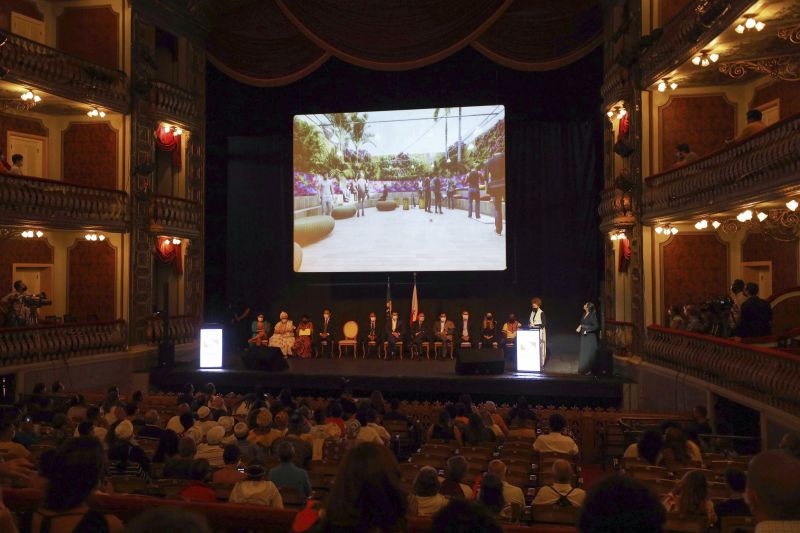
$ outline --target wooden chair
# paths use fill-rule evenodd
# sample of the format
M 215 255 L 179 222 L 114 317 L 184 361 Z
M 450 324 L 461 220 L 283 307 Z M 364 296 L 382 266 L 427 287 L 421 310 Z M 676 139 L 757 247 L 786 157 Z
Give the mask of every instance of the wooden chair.
M 426 443 L 421 447 L 420 452 L 429 454 L 442 456 L 448 458 L 453 455 L 454 451 L 454 447 L 444 444 L 436 444 Z
M 279 490 L 283 503 L 284 508 L 295 509 L 301 509 L 305 506 L 307 497 L 294 487 L 280 487 Z
M 646 480 L 639 480 L 646 486 L 655 494 L 660 497 L 660 496 L 668 494 L 669 492 L 673 490 L 677 482 L 671 479 L 644 479 Z
M 741 470 L 747 472 L 748 464 L 739 460 L 711 460 L 708 464 L 709 469 L 713 471 L 719 475 L 724 475 L 729 468 L 733 468 Z
M 629 468 L 626 468 L 626 472 L 632 477 L 639 480 L 665 479 L 669 477 L 669 472 L 667 468 L 648 465 L 646 466 L 633 466 Z
M 439 359 L 439 353 L 443 351 L 443 343 L 440 341 L 436 341 L 433 343 L 434 349 L 434 359 Z M 451 361 L 454 359 L 454 342 L 448 342 L 449 350 L 448 350 Z M 445 354 L 442 354 L 442 358 L 445 358 Z
M 347 321 L 343 327 L 343 332 L 344 338 L 338 341 L 338 347 L 339 357 L 341 360 L 342 354 L 342 347 L 352 347 L 354 360 L 357 358 L 357 346 L 358 324 L 354 321 Z
M 403 359 L 405 341 L 396 341 L 395 345 L 399 348 L 399 357 L 402 362 Z M 384 359 L 388 359 L 389 355 L 390 355 L 389 350 L 389 345 L 388 341 L 384 340 L 383 343 Z
M 555 524 L 576 525 L 580 510 L 578 507 L 560 507 L 552 505 L 531 505 L 531 515 L 534 523 L 550 523 Z
M 367 358 L 367 354 L 369 353 L 371 348 L 375 348 L 376 353 L 379 360 L 381 357 L 381 346 L 377 340 L 373 341 L 365 340 L 362 343 L 362 358 L 365 359 Z
M 430 360 L 430 351 L 431 343 L 428 341 L 424 341 L 419 345 L 425 352 L 427 360 Z M 411 359 L 418 358 L 420 357 L 418 352 L 417 344 L 411 342 Z
M 725 516 L 720 519 L 720 533 L 737 533 L 742 532 L 753 533 L 755 530 L 755 522 L 753 517 L 749 516 Z

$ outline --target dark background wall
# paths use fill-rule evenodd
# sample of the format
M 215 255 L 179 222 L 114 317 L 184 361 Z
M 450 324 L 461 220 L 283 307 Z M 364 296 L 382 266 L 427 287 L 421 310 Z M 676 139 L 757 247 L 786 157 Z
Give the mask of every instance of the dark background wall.
M 292 271 L 292 122 L 293 114 L 499 104 L 506 105 L 508 218 L 507 253 L 508 269 L 504 272 L 419 273 L 418 282 L 420 306 L 430 314 L 444 310 L 452 316 L 467 307 L 475 317 L 490 309 L 500 318 L 512 311 L 527 318 L 531 296 L 542 296 L 552 332 L 563 332 L 563 343 L 550 336 L 552 348 L 572 349 L 570 332 L 574 331 L 583 301 L 596 300 L 602 271 L 602 237 L 598 231 L 597 202 L 602 183 L 602 117 L 599 89 L 602 77 L 600 49 L 560 71 L 526 73 L 505 69 L 469 48 L 427 68 L 401 72 L 370 71 L 331 59 L 311 75 L 291 85 L 278 88 L 256 88 L 240 84 L 208 65 L 206 233 L 206 320 L 217 320 L 225 316 L 225 304 L 241 295 L 252 308 L 265 310 L 272 321 L 283 308 L 295 318 L 306 312 L 318 321 L 323 306 L 331 306 L 338 320 L 363 319 L 370 310 L 383 311 L 387 275 L 391 275 L 393 301 L 403 317 L 409 312 L 412 273 L 296 274 Z M 464 261 L 481 249 L 463 249 Z

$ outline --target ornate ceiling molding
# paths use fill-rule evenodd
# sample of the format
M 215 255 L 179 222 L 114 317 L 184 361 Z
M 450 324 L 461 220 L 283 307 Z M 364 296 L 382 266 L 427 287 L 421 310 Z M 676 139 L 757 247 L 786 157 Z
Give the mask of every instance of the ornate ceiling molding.
M 768 217 L 762 222 L 754 220 L 742 223 L 735 219 L 728 219 L 722 222 L 721 230 L 726 233 L 735 233 L 743 229 L 745 229 L 751 232 L 764 234 L 775 240 L 782 241 L 795 241 L 800 233 L 800 213 L 795 212 L 784 209 L 768 210 Z
M 742 61 L 723 63 L 719 65 L 719 71 L 735 79 L 743 76 L 749 71 L 754 71 L 759 73 L 768 75 L 776 79 L 787 81 L 800 81 L 800 55 L 794 54 L 792 55 L 757 59 L 746 61 Z
M 780 39 L 788 40 L 791 44 L 800 44 L 800 23 L 779 29 L 777 34 Z

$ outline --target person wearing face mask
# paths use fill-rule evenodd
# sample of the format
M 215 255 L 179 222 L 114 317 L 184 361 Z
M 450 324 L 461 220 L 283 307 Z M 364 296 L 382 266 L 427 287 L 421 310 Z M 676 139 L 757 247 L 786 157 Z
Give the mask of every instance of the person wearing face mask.
M 412 346 L 412 354 L 420 354 L 423 342 L 430 342 L 430 336 L 427 323 L 425 321 L 425 316 L 424 312 L 418 312 L 417 320 L 412 323 L 410 334 Z
M 385 329 L 385 339 L 388 344 L 388 348 L 383 359 L 387 359 L 391 356 L 393 359 L 397 353 L 397 344 L 403 342 L 405 335 L 405 323 L 399 319 L 398 312 L 393 310 L 390 317 L 387 321 Z
M 316 344 L 315 349 L 318 357 L 327 356 L 332 357 L 333 351 L 333 346 L 335 339 L 335 328 L 330 309 L 327 308 L 323 310 L 323 318 L 316 336 L 315 343 Z
M 368 321 L 359 328 L 359 335 L 363 335 L 362 340 L 362 351 L 364 358 L 373 353 L 376 353 L 380 344 L 381 334 L 377 321 L 375 312 L 370 312 Z
M 576 331 L 580 336 L 580 344 L 578 374 L 590 374 L 595 361 L 595 355 L 598 347 L 597 332 L 599 329 L 599 324 L 594 304 L 590 302 L 586 302 L 583 307 L 584 312 L 581 318 L 580 323 Z
M 480 343 L 482 348 L 493 348 L 498 341 L 497 334 L 497 323 L 493 318 L 493 314 L 489 312 L 485 314 L 485 316 L 482 325 L 481 338 Z
M 291 356 L 291 351 L 295 341 L 295 337 L 294 332 L 295 328 L 293 322 L 288 318 L 288 314 L 284 310 L 280 314 L 280 320 L 275 326 L 273 334 L 270 338 L 269 342 L 269 346 L 279 348 L 285 357 Z
M 443 356 L 444 358 L 448 353 L 453 360 L 453 348 L 452 346 L 455 326 L 452 321 L 448 320 L 445 313 L 441 312 L 439 317 L 439 321 L 434 325 L 434 335 L 435 341 L 442 343 L 442 350 Z
M 268 343 L 271 324 L 265 320 L 265 315 L 261 312 L 259 312 L 256 318 L 251 325 L 251 330 L 252 336 L 248 341 L 249 344 L 255 346 L 266 346 Z
M 465 347 L 472 348 L 478 346 L 479 338 L 475 331 L 475 327 L 467 310 L 462 311 L 461 319 L 456 328 L 455 342 L 457 347 Z
M 547 353 L 546 336 L 546 327 L 547 327 L 545 314 L 542 308 L 542 300 L 538 297 L 534 297 L 531 301 L 531 305 L 532 309 L 529 320 L 529 327 L 533 328 L 537 327 L 541 329 L 541 337 L 542 353 L 544 354 L 542 362 L 542 366 L 543 368 L 548 352 Z

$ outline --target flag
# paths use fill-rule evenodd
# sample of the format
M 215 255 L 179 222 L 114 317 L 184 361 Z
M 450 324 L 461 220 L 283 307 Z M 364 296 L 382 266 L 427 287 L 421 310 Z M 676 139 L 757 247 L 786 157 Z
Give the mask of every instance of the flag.
M 418 310 L 418 301 L 416 281 L 416 275 L 414 275 L 413 287 L 412 294 L 411 303 L 411 307 L 410 324 L 412 325 L 417 320 Z
M 391 318 L 392 308 L 391 288 L 390 285 L 390 277 L 387 276 L 387 280 L 386 303 L 386 312 L 387 320 Z

